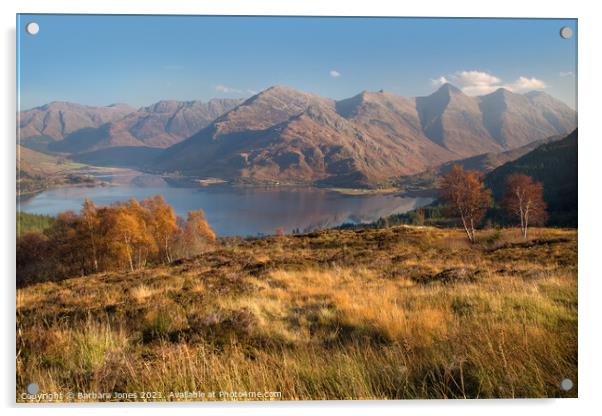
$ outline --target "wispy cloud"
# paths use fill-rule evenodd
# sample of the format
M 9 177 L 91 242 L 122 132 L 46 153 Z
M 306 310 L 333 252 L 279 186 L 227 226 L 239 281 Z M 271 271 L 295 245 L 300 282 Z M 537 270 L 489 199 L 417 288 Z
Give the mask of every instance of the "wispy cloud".
M 215 86 L 215 90 L 222 93 L 229 94 L 239 94 L 243 93 L 243 91 L 239 89 L 220 84 Z
M 559 71 L 559 76 L 562 77 L 574 77 L 574 72 L 572 71 L 561 71 L 560 73 Z
M 334 69 L 333 69 L 329 71 L 329 75 L 334 78 L 337 78 L 341 76 L 341 73 L 338 71 Z
M 250 89 L 245 89 L 247 90 L 227 86 L 222 84 L 219 84 L 215 86 L 215 90 L 221 93 L 226 94 L 250 95 L 254 95 L 258 93 L 256 90 Z
M 456 85 L 465 93 L 469 95 L 479 95 L 491 93 L 499 88 L 504 88 L 514 92 L 522 92 L 537 89 L 543 89 L 547 87 L 545 82 L 537 78 L 521 76 L 514 81 L 509 82 L 505 82 L 500 78 L 488 72 L 475 70 L 463 70 L 431 80 L 431 84 L 436 87 L 440 86 L 448 82 Z

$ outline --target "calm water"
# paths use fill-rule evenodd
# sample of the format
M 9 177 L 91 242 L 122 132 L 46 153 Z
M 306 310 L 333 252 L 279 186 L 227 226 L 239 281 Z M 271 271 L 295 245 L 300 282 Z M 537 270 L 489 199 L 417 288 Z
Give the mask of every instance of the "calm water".
M 173 206 L 177 214 L 184 217 L 189 210 L 203 209 L 209 222 L 218 235 L 240 235 L 273 234 L 278 227 L 283 227 L 288 233 L 297 228 L 303 231 L 332 227 L 349 222 L 360 223 L 369 222 L 394 213 L 402 213 L 431 202 L 431 198 L 413 198 L 390 195 L 351 196 L 325 190 L 309 188 L 276 188 L 268 189 L 221 186 L 199 187 L 179 187 L 171 186 L 159 177 L 148 175 L 125 175 L 98 178 L 113 182 L 114 186 L 87 188 L 78 187 L 49 190 L 31 197 L 18 199 L 18 209 L 26 212 L 53 215 L 68 210 L 79 211 L 84 198 L 92 199 L 98 206 L 135 198 L 139 200 L 159 193 Z

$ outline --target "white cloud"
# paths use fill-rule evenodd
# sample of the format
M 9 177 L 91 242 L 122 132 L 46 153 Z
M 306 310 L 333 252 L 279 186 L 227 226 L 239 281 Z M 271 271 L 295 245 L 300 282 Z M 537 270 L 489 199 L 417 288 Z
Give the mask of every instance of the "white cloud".
M 216 91 L 227 94 L 239 94 L 243 93 L 243 91 L 239 89 L 234 88 L 223 85 L 220 84 L 215 86 Z
M 341 73 L 336 70 L 333 69 L 329 71 L 330 76 L 334 78 L 337 78 L 341 76 Z
M 454 84 L 462 90 L 466 95 L 481 95 L 490 93 L 500 88 L 504 88 L 514 92 L 522 92 L 537 89 L 542 89 L 547 87 L 544 81 L 531 77 L 527 77 L 521 76 L 516 80 L 512 82 L 505 82 L 497 76 L 487 72 L 475 70 L 458 71 L 448 76 L 442 76 L 431 81 L 433 86 L 440 86 L 447 82 Z
M 442 76 L 436 79 L 431 79 L 431 84 L 435 87 L 439 87 L 449 82 L 447 78 L 444 76 Z
M 547 87 L 544 81 L 534 78 L 529 78 L 521 76 L 517 80 L 505 87 L 515 92 L 520 92 L 534 90 L 543 89 Z
M 258 91 L 251 89 L 242 89 L 226 86 L 222 84 L 219 84 L 215 86 L 215 90 L 221 93 L 226 94 L 234 94 L 238 95 L 243 96 L 255 95 L 258 94 Z
M 484 86 L 482 87 L 493 85 L 500 84 L 501 82 L 500 78 L 486 72 L 473 70 L 471 71 L 461 71 L 457 72 L 454 76 L 455 81 L 462 87 L 469 86 L 473 87 L 480 86 Z

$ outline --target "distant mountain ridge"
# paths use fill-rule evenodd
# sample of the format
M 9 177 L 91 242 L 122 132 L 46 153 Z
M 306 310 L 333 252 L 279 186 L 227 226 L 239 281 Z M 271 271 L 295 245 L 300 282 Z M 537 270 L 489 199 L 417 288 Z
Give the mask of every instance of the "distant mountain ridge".
M 502 146 L 495 141 L 483 123 L 484 116 L 481 112 L 478 98 L 468 96 L 450 84 L 445 84 L 432 94 L 426 97 L 416 97 L 416 105 L 424 133 L 430 140 L 447 149 L 460 157 L 464 157 L 487 152 L 504 150 Z
M 115 147 L 127 146 L 131 147 L 135 146 L 158 147 L 164 148 L 174 144 L 190 136 L 206 126 L 219 116 L 233 108 L 241 102 L 237 99 L 213 99 L 207 102 L 199 101 L 180 101 L 168 100 L 160 101 L 150 106 L 143 107 L 121 118 L 99 126 L 81 129 L 66 136 L 62 141 L 51 144 L 49 148 L 55 151 L 71 153 L 80 153 Z
M 244 178 L 258 181 L 313 182 L 337 184 L 348 183 L 365 184 L 385 179 L 392 174 L 417 167 L 415 159 L 421 167 L 426 159 L 436 158 L 442 160 L 449 156 L 445 149 L 440 149 L 425 138 L 408 136 L 405 146 L 413 145 L 412 159 L 404 157 L 408 154 L 402 146 L 403 138 L 393 128 L 386 132 L 384 115 L 393 115 L 390 119 L 403 120 L 400 114 L 403 105 L 384 98 L 389 106 L 384 106 L 367 93 L 359 96 L 355 102 L 347 106 L 347 119 L 339 113 L 335 101 L 284 86 L 274 86 L 247 100 L 233 110 L 218 118 L 209 126 L 190 138 L 166 150 L 157 160 L 156 167 L 168 171 L 174 170 L 191 175 L 224 177 L 229 179 Z M 380 125 L 362 117 L 370 112 L 383 111 L 379 116 Z M 365 110 L 357 111 L 360 106 L 366 106 Z
M 272 87 L 250 98 L 191 137 L 165 150 L 153 165 L 156 170 L 166 172 L 176 171 L 189 175 L 264 181 L 370 186 L 396 176 L 413 174 L 448 161 L 486 153 L 498 153 L 555 135 L 564 135 L 576 127 L 576 113 L 567 106 L 544 93 L 521 95 L 503 89 L 483 97 L 471 97 L 447 83 L 428 97 L 406 98 L 387 92 L 364 92 L 345 100 L 335 101 L 284 86 Z
M 559 134 L 565 135 L 571 132 L 576 126 L 576 113 L 563 103 L 542 92 L 532 91 L 523 95 L 513 93 L 505 89 L 501 88 L 493 93 L 480 97 L 480 107 L 483 114 L 484 125 L 494 139 L 498 143 L 505 149 L 512 149 L 532 142 L 534 137 L 546 137 Z
M 61 116 L 88 122 L 88 127 L 62 129 L 63 138 L 52 139 L 45 149 L 74 156 L 80 160 L 113 162 L 163 173 L 177 172 L 185 175 L 257 182 L 354 186 L 375 186 L 398 176 L 412 175 L 453 160 L 462 160 L 478 155 L 488 155 L 481 161 L 509 160 L 515 153 L 504 153 L 556 135 L 565 135 L 576 128 L 576 112 L 542 91 L 520 94 L 501 89 L 484 96 L 469 96 L 450 84 L 445 84 L 429 96 L 409 98 L 383 91 L 373 92 L 365 91 L 350 98 L 337 101 L 282 85 L 271 87 L 245 100 L 214 99 L 209 101 L 164 101 L 136 110 L 123 107 L 99 110 L 101 115 L 82 117 L 76 105 L 77 117 L 64 110 Z M 35 115 L 21 120 L 40 120 L 42 106 Z M 49 111 L 47 116 L 52 121 L 57 112 Z M 29 127 L 21 130 L 21 138 L 27 135 Z M 137 151 L 136 148 L 157 150 Z M 27 140 L 24 145 L 32 147 Z
M 56 141 L 62 140 L 67 135 L 82 128 L 93 127 L 98 127 L 103 124 L 109 122 L 119 119 L 136 110 L 126 104 L 115 104 L 103 107 L 95 106 L 87 106 L 73 103 L 57 101 L 25 111 L 20 111 L 18 119 L 18 127 L 21 139 L 28 139 L 38 137 L 46 137 Z

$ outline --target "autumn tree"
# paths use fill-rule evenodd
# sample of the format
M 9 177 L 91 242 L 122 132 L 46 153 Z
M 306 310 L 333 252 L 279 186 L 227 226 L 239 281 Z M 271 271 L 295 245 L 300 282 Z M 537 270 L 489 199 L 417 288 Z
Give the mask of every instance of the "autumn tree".
M 85 198 L 81 212 L 81 223 L 83 230 L 83 232 L 89 244 L 89 248 L 91 253 L 94 272 L 99 272 L 99 245 L 101 244 L 99 232 L 99 222 L 96 207 L 92 200 Z
M 181 240 L 181 244 L 185 255 L 192 255 L 203 251 L 216 240 L 216 234 L 205 219 L 204 210 L 198 210 L 196 211 L 189 211 Z
M 81 217 L 72 211 L 66 211 L 58 215 L 53 225 L 48 232 L 48 240 L 52 250 L 52 254 L 55 258 L 60 260 L 57 264 L 56 274 L 60 275 L 86 275 L 92 268 L 90 261 L 91 257 L 87 249 L 86 237 L 82 232 L 83 229 Z
M 132 271 L 145 267 L 148 263 L 170 262 L 176 257 L 184 257 L 196 254 L 205 250 L 215 241 L 216 235 L 206 220 L 203 211 L 190 211 L 186 222 L 178 218 L 172 209 L 160 195 L 139 201 L 132 199 L 128 202 L 99 207 L 89 200 L 85 200 L 79 214 L 69 211 L 61 213 L 44 232 L 26 233 L 17 238 L 17 281 L 21 284 L 114 270 L 128 270 Z
M 475 228 L 483 218 L 487 208 L 491 205 L 492 199 L 490 190 L 486 188 L 482 181 L 481 174 L 476 171 L 465 171 L 461 165 L 454 165 L 450 171 L 442 178 L 440 193 L 442 200 L 448 205 L 450 214 L 455 217 L 460 218 L 464 229 L 470 242 L 475 243 Z
M 105 207 L 99 211 L 102 227 L 101 233 L 104 239 L 107 256 L 108 268 L 121 267 L 125 266 L 132 271 L 142 267 L 146 264 L 148 257 L 156 248 L 154 241 L 148 232 L 148 228 L 144 220 L 144 212 L 140 204 L 133 199 L 126 204 L 122 204 L 109 207 Z
M 119 208 L 118 212 L 127 219 L 127 223 L 131 225 L 129 232 L 130 243 L 132 250 L 132 257 L 135 261 L 135 268 L 139 269 L 145 266 L 148 260 L 159 252 L 156 242 L 151 233 L 151 229 L 150 224 L 151 220 L 150 213 L 133 197 L 129 202 Z M 126 236 L 125 230 L 121 230 L 123 235 Z
M 16 258 L 17 286 L 20 287 L 30 283 L 34 283 L 38 281 L 52 280 L 58 277 L 54 272 L 56 265 L 53 261 L 53 257 L 51 254 L 51 248 L 48 242 L 48 237 L 44 234 L 40 232 L 30 232 L 22 235 L 17 238 L 16 247 Z
M 413 221 L 415 225 L 422 226 L 424 225 L 425 221 L 425 213 L 423 208 L 419 208 L 415 210 L 415 214 L 414 219 Z
M 544 224 L 547 218 L 547 214 L 546 210 L 547 206 L 543 198 L 543 184 L 540 182 L 535 182 L 532 177 L 518 173 L 509 175 L 506 179 L 506 192 L 502 201 L 502 205 L 509 216 L 519 221 L 523 237 L 527 238 L 529 224 L 540 225 Z
M 175 213 L 172 207 L 168 205 L 162 196 L 158 195 L 141 201 L 140 205 L 148 211 L 147 216 L 148 225 L 152 236 L 159 251 L 160 256 L 168 263 L 172 261 L 172 247 L 177 237 L 179 230 Z

